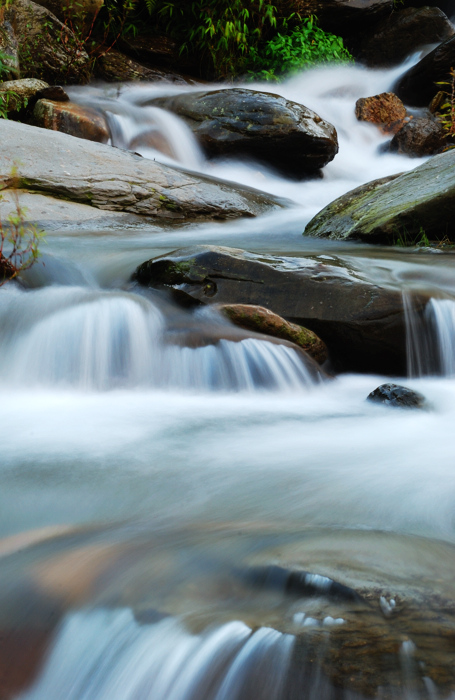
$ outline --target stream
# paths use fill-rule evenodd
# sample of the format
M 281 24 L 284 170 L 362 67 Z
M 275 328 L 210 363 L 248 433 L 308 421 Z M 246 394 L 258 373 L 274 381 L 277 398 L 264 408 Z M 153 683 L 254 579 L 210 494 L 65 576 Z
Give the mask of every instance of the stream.
M 0 697 L 27 700 L 291 700 L 429 699 L 455 697 L 455 461 L 451 437 L 455 418 L 455 257 L 440 250 L 390 248 L 303 238 L 304 225 L 327 203 L 364 182 L 416 167 L 424 161 L 381 152 L 385 138 L 375 127 L 357 122 L 353 108 L 358 97 L 385 92 L 417 57 L 411 57 L 405 66 L 379 72 L 353 67 L 307 70 L 272 90 L 307 106 L 336 126 L 341 150 L 319 180 L 291 182 L 255 163 L 206 160 L 180 119 L 147 104 L 150 98 L 182 91 L 182 87 L 145 84 L 71 87 L 72 100 L 104 110 L 112 132 L 112 145 L 191 170 L 248 185 L 293 201 L 294 206 L 256 219 L 177 226 L 131 225 L 116 229 L 64 226 L 48 230 L 41 263 L 24 275 L 25 286 L 5 285 L 0 291 L 0 423 L 2 427 L 0 511 L 0 649 L 9 649 L 0 666 Z M 426 396 L 427 410 L 399 411 L 365 401 L 368 394 L 390 377 L 345 373 L 328 380 L 312 374 L 292 349 L 253 338 L 198 346 L 166 342 L 170 326 L 191 334 L 217 329 L 222 321 L 208 309 L 183 311 L 159 292 L 142 292 L 128 282 L 133 271 L 144 260 L 193 244 L 221 245 L 284 258 L 297 267 L 302 256 L 324 261 L 337 257 L 369 279 L 402 292 L 408 315 L 408 376 L 396 380 Z M 420 290 L 433 297 L 418 328 L 412 312 L 412 295 Z

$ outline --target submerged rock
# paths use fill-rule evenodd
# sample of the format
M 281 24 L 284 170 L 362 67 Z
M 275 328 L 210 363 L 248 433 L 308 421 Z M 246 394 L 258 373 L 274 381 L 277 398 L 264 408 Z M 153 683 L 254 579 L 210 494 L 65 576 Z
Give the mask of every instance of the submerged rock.
M 388 406 L 403 408 L 421 408 L 425 405 L 425 400 L 424 396 L 417 392 L 406 387 L 390 383 L 380 385 L 380 386 L 368 395 L 367 400 L 384 404 Z
M 132 214 L 159 219 L 226 219 L 241 216 L 252 216 L 284 206 L 284 202 L 255 190 L 207 177 L 199 176 L 105 145 L 75 138 L 65 134 L 0 119 L 0 137 L 2 141 L 0 156 L 0 187 L 12 187 L 11 164 L 16 160 L 20 189 L 86 204 L 105 210 Z
M 149 103 L 173 112 L 183 119 L 192 130 L 201 146 L 209 157 L 234 157 L 255 159 L 289 176 L 298 178 L 315 173 L 332 160 L 338 151 L 338 142 L 335 128 L 310 109 L 277 95 L 240 88 L 205 92 L 193 92 L 155 99 Z
M 35 126 L 62 132 L 80 138 L 101 143 L 107 143 L 110 138 L 110 131 L 105 117 L 95 109 L 78 105 L 68 101 L 56 101 L 49 99 L 38 99 L 33 112 L 33 122 Z
M 376 25 L 370 32 L 363 35 L 361 46 L 356 57 L 370 67 L 385 67 L 401 63 L 406 57 L 424 45 L 439 43 L 453 36 L 455 31 L 447 16 L 437 7 L 409 7 L 394 12 L 381 22 Z
M 369 97 L 357 99 L 355 109 L 355 113 L 358 120 L 368 122 L 378 125 L 384 133 L 390 133 L 394 134 L 401 129 L 407 116 L 407 111 L 401 100 L 393 93 L 381 93 L 381 94 Z
M 328 352 L 325 343 L 313 332 L 301 326 L 289 322 L 280 316 L 265 308 L 260 306 L 245 304 L 226 304 L 219 307 L 223 314 L 227 316 L 234 324 L 246 329 L 292 342 L 299 346 L 321 365 L 328 359 Z
M 178 289 L 180 293 L 207 304 L 251 304 L 263 306 L 290 321 L 311 329 L 327 344 L 332 359 L 339 368 L 360 371 L 377 371 L 399 374 L 404 372 L 406 367 L 405 319 L 401 292 L 379 287 L 347 267 L 343 261 L 335 258 L 329 263 L 308 258 L 296 259 L 293 266 L 277 257 L 261 257 L 236 249 L 195 245 L 146 262 L 136 270 L 134 277 L 142 285 L 159 287 L 165 285 Z M 417 314 L 422 313 L 427 300 L 416 298 Z
M 318 213 L 306 226 L 304 234 L 314 236 L 343 240 L 363 240 L 370 243 L 395 244 L 399 240 L 406 245 L 416 245 L 424 236 L 426 240 L 441 240 L 446 237 L 454 241 L 453 221 L 455 214 L 455 151 L 451 150 L 435 156 L 417 168 L 389 179 L 380 179 L 357 188 L 335 200 Z
M 415 106 L 427 106 L 436 94 L 440 88 L 437 83 L 450 80 L 450 69 L 455 66 L 455 36 L 452 36 L 427 55 L 400 78 L 394 88 L 398 96 L 407 104 Z

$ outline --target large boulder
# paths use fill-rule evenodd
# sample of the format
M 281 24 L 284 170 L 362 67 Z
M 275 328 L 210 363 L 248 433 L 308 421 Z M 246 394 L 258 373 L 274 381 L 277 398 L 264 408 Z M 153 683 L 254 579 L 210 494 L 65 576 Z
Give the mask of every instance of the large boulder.
M 104 210 L 122 212 L 155 218 L 191 219 L 206 218 L 224 219 L 241 216 L 252 216 L 283 206 L 283 202 L 255 190 L 207 177 L 202 177 L 105 145 L 75 138 L 65 134 L 0 119 L 0 137 L 2 144 L 0 155 L 0 189 L 18 185 L 11 172 L 13 162 L 17 163 L 17 177 L 21 189 L 90 205 Z
M 95 64 L 95 76 L 98 78 L 107 82 L 118 82 L 141 81 L 154 82 L 161 81 L 184 85 L 188 84 L 192 84 L 193 81 L 171 71 L 148 67 L 114 49 L 112 49 L 98 58 Z
M 453 221 L 455 214 L 455 151 L 451 150 L 435 156 L 419 167 L 390 179 L 377 180 L 355 189 L 330 203 L 310 221 L 305 229 L 305 235 L 344 240 L 362 240 L 372 243 L 393 244 L 399 241 L 412 246 L 422 240 L 441 240 L 447 237 L 454 241 Z
M 438 120 L 427 118 L 417 118 L 412 120 L 406 124 L 396 133 L 391 142 L 390 147 L 391 151 L 406 155 L 413 157 L 421 157 L 433 155 L 443 152 L 449 144 L 442 124 Z
M 453 26 L 445 14 L 438 7 L 425 7 L 419 8 L 411 7 L 394 12 L 376 26 L 368 33 L 364 34 L 361 45 L 356 57 L 370 67 L 385 67 L 401 63 L 408 55 L 425 45 L 439 43 L 453 36 L 455 32 Z
M 31 78 L 38 78 L 50 83 L 87 82 L 90 72 L 91 61 L 83 46 L 83 42 L 67 25 L 63 23 L 49 10 L 30 0 L 15 0 L 6 12 L 6 18 L 13 25 L 19 46 L 20 72 Z
M 141 285 L 172 288 L 196 301 L 208 304 L 251 304 L 263 306 L 290 321 L 313 330 L 327 345 L 335 365 L 342 369 L 400 374 L 406 370 L 405 321 L 401 291 L 382 288 L 351 270 L 341 260 L 334 258 L 329 263 L 302 258 L 292 269 L 281 258 L 257 256 L 238 249 L 196 246 L 176 251 L 143 263 L 135 272 L 134 279 Z M 427 300 L 415 298 L 417 314 L 421 313 Z
M 72 26 L 81 33 L 84 39 L 88 35 L 95 20 L 104 3 L 104 0 L 66 0 L 63 2 L 60 0 L 33 0 L 38 4 L 44 7 L 54 14 L 61 22 Z
M 399 79 L 394 87 L 394 92 L 407 104 L 414 106 L 427 106 L 440 89 L 438 83 L 450 80 L 450 69 L 455 66 L 455 35 L 442 43 L 409 70 Z
M 255 159 L 291 177 L 302 177 L 316 172 L 333 159 L 338 150 L 336 129 L 311 110 L 277 95 L 240 88 L 205 92 L 193 92 L 155 99 L 150 103 L 175 113 L 185 121 L 192 130 L 208 157 L 233 157 Z
M 105 117 L 98 111 L 89 107 L 84 107 L 68 101 L 55 101 L 48 99 L 39 99 L 36 103 L 33 113 L 33 122 L 35 126 L 59 131 L 76 137 L 107 144 L 111 136 Z

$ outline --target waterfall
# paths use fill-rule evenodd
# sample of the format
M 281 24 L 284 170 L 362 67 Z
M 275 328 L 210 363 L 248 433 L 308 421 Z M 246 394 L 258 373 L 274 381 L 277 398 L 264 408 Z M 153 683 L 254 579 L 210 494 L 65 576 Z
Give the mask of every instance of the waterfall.
M 285 682 L 293 648 L 294 637 L 268 628 L 260 628 L 254 632 L 242 622 L 233 621 L 198 634 L 189 633 L 180 622 L 168 617 L 155 624 L 139 626 L 130 610 L 112 611 L 101 609 L 92 612 L 79 612 L 68 616 L 57 637 L 42 676 L 30 691 L 21 696 L 21 700 L 46 700 L 61 698 L 67 700 L 138 700 L 143 697 L 158 700 L 243 700 L 253 697 L 257 700 L 275 700 L 280 697 Z
M 408 372 L 410 376 L 440 375 L 449 377 L 455 375 L 455 301 L 451 299 L 442 299 L 432 298 L 428 303 L 423 317 L 418 317 L 413 309 L 412 298 L 405 293 L 403 297 L 407 329 L 407 344 Z

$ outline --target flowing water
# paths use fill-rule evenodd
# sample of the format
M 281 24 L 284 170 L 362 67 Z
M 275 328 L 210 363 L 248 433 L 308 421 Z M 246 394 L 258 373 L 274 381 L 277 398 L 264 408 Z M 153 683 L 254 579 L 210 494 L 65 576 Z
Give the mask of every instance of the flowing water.
M 206 160 L 184 125 L 175 117 L 147 104 L 154 97 L 183 89 L 158 85 L 73 87 L 72 98 L 103 110 L 109 119 L 113 145 L 195 171 L 253 186 L 294 201 L 295 207 L 253 220 L 159 228 L 155 225 L 117 229 L 64 228 L 48 231 L 44 263 L 26 274 L 26 288 L 7 285 L 0 290 L 0 407 L 1 423 L 0 558 L 0 659 L 0 697 L 40 700 L 270 700 L 281 698 L 443 698 L 455 689 L 455 479 L 451 433 L 455 420 L 455 289 L 453 256 L 427 250 L 407 251 L 307 239 L 300 235 L 309 219 L 329 201 L 364 182 L 414 167 L 423 161 L 380 152 L 385 138 L 373 127 L 355 121 L 355 99 L 388 90 L 405 67 L 389 71 L 369 71 L 356 67 L 310 70 L 273 89 L 286 97 L 309 106 L 337 127 L 341 150 L 319 181 L 291 182 L 255 163 Z M 398 412 L 365 401 L 366 396 L 387 377 L 350 374 L 328 379 L 307 365 L 293 349 L 239 333 L 212 310 L 182 311 L 161 293 L 140 291 L 128 281 L 137 264 L 190 243 L 219 244 L 280 256 L 297 268 L 303 255 L 322 261 L 336 257 L 373 281 L 402 291 L 408 316 L 409 378 L 400 380 L 426 395 L 428 411 Z M 415 319 L 412 300 L 416 290 L 431 295 L 424 321 Z

